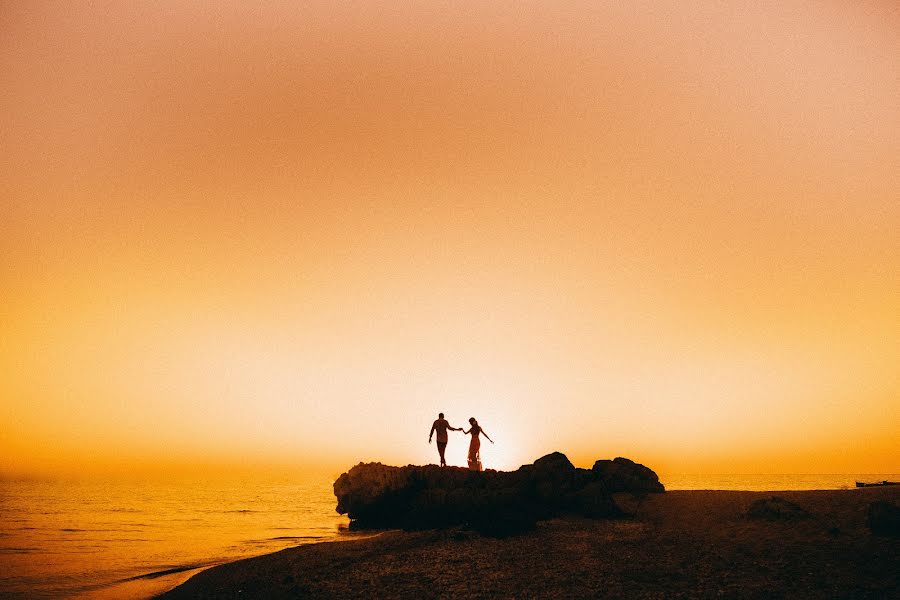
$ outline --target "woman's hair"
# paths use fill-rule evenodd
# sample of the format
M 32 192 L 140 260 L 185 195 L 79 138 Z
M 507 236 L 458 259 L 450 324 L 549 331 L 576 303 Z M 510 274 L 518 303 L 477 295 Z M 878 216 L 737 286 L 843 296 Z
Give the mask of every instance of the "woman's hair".
M 472 418 L 469 418 L 469 423 L 475 425 L 477 425 L 477 421 L 474 417 L 470 417 Z

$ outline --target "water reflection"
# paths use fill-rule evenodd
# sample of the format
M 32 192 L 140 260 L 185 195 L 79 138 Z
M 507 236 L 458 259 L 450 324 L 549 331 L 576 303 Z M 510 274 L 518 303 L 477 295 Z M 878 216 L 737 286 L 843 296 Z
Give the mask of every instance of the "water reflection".
M 23 594 L 37 598 L 80 596 L 84 598 L 147 597 L 185 579 L 199 568 L 302 544 L 348 537 L 347 520 L 334 512 L 335 503 L 330 481 L 241 481 L 233 482 L 166 482 L 80 481 L 72 482 L 0 481 L 0 549 L 4 566 L 0 575 L 0 594 Z

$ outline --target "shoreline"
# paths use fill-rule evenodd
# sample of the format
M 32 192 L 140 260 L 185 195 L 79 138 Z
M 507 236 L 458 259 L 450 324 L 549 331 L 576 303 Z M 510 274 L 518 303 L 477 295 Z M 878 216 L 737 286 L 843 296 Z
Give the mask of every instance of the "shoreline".
M 562 595 L 643 598 L 668 597 L 694 598 L 717 597 L 765 598 L 784 596 L 819 598 L 840 597 L 881 598 L 900 596 L 900 573 L 895 572 L 900 556 L 900 539 L 873 535 L 866 524 L 867 509 L 871 502 L 885 500 L 900 505 L 900 486 L 833 490 L 773 491 L 675 490 L 641 499 L 622 493 L 616 499 L 635 516 L 627 519 L 605 520 L 565 517 L 540 522 L 534 532 L 502 539 L 482 537 L 463 528 L 409 532 L 390 530 L 361 539 L 303 545 L 204 569 L 157 598 L 311 597 L 474 597 L 505 596 L 550 597 Z M 776 496 L 796 505 L 805 513 L 802 517 L 753 518 L 747 513 L 752 502 Z
M 191 577 L 210 568 L 223 565 L 229 564 L 233 561 L 221 561 L 199 566 L 173 568 L 164 573 L 140 575 L 132 577 L 76 594 L 72 596 L 72 600 L 113 600 L 123 598 L 132 598 L 140 600 L 155 598 L 186 582 Z
M 209 569 L 229 565 L 236 562 L 268 556 L 286 550 L 294 550 L 305 546 L 322 544 L 351 542 L 378 536 L 382 531 L 369 533 L 362 531 L 347 535 L 324 538 L 314 542 L 307 542 L 282 549 L 239 558 L 225 559 L 219 558 L 197 564 L 168 568 L 157 572 L 147 573 L 130 577 L 73 595 L 73 600 L 112 600 L 122 598 L 133 598 L 139 600 L 147 600 L 159 597 L 179 586 L 192 577 Z

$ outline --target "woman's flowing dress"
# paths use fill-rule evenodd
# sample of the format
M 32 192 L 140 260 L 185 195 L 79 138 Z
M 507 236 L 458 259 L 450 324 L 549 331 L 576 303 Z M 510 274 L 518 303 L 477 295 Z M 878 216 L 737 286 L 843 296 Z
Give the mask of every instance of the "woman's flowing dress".
M 473 434 L 470 443 L 468 455 L 468 460 L 473 461 L 480 459 L 479 453 L 480 449 L 480 440 L 477 434 Z
M 480 449 L 480 437 L 479 439 L 480 428 L 474 426 L 471 431 L 471 437 L 468 455 L 468 460 L 470 469 L 475 470 L 480 470 L 480 457 L 479 453 Z

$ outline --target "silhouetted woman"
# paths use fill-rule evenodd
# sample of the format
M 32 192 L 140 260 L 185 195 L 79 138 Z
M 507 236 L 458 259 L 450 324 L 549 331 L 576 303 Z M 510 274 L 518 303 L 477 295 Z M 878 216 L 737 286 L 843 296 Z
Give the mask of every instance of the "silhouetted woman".
M 462 433 L 471 435 L 468 457 L 468 462 L 470 470 L 481 471 L 480 454 L 480 443 L 479 434 L 483 434 L 493 445 L 493 441 L 488 435 L 479 425 L 475 417 L 468 419 L 471 426 L 469 430 Z

